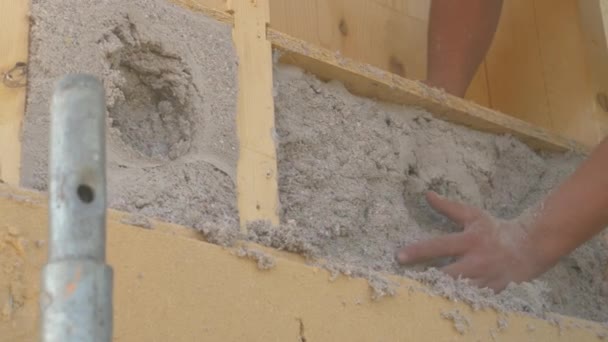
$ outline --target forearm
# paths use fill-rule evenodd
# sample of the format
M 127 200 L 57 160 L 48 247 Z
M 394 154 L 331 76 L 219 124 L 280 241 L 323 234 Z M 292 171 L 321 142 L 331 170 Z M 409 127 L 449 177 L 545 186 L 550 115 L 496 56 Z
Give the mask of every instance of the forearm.
M 433 86 L 439 87 L 454 95 L 463 97 L 478 67 L 484 58 L 493 38 L 499 19 L 502 7 L 502 0 L 432 0 L 429 23 L 427 69 L 427 83 Z
M 556 190 L 547 197 L 532 221 L 529 240 L 538 244 L 538 250 L 541 260 L 549 264 L 557 262 L 559 258 L 569 253 L 597 234 L 604 228 L 608 226 L 608 137 L 597 147 L 589 158 L 579 167 L 577 171 Z

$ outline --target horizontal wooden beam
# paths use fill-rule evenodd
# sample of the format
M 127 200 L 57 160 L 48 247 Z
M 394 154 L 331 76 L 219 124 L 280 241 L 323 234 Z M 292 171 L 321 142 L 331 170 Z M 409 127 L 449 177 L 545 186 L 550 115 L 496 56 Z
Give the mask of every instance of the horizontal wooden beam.
M 508 326 L 498 330 L 497 322 L 502 315 L 492 310 L 474 311 L 464 304 L 429 295 L 419 289 L 421 284 L 405 278 L 391 278 L 397 287 L 395 296 L 372 300 L 370 288 L 366 280 L 340 277 L 332 281 L 328 271 L 307 265 L 300 257 L 249 244 L 246 248 L 254 253 L 242 253 L 203 242 L 194 230 L 151 220 L 151 230 L 122 223 L 129 214 L 111 211 L 108 217 L 108 233 L 107 250 L 109 264 L 114 269 L 114 338 L 118 341 L 271 341 L 541 341 L 593 341 L 608 330 L 596 323 L 566 318 L 562 318 L 560 327 L 545 321 L 518 314 L 508 314 Z M 4 270 L 0 283 L 0 334 L 7 341 L 33 341 L 38 339 L 38 296 L 41 268 L 46 261 L 48 216 L 46 198 L 42 195 L 0 185 L 0 270 Z M 254 260 L 238 257 L 246 254 L 267 256 L 274 259 L 274 267 L 268 270 L 259 270 Z M 457 311 L 456 316 L 468 320 L 459 333 L 449 316 Z
M 337 52 L 330 51 L 283 33 L 272 28 L 272 18 L 270 18 L 271 25 L 268 29 L 267 36 L 271 43 L 285 53 L 281 61 L 299 66 L 326 80 L 334 79 L 343 82 L 347 88 L 355 94 L 393 103 L 421 107 L 437 117 L 453 123 L 464 125 L 482 131 L 498 134 L 510 134 L 534 148 L 552 151 L 566 151 L 571 150 L 586 153 L 590 148 L 578 142 L 502 113 L 450 95 L 428 87 L 423 84 L 344 57 Z M 206 14 L 214 13 L 215 18 L 219 12 L 222 22 L 233 23 L 231 12 L 221 8 L 207 6 L 215 0 L 170 0 L 193 10 Z
M 429 87 L 420 82 L 406 79 L 396 75 L 343 57 L 338 53 L 331 52 L 273 30 L 269 30 L 269 38 L 275 46 L 286 52 L 282 61 L 302 67 L 307 70 L 326 80 L 334 79 L 343 82 L 346 87 L 355 94 L 394 103 L 424 108 L 434 116 L 450 122 L 470 127 L 482 131 L 498 134 L 510 134 L 532 147 L 545 150 L 560 151 L 572 150 L 584 152 L 589 149 L 584 145 L 513 117 Z
M 234 20 L 233 15 L 232 5 L 227 2 L 233 0 L 168 0 L 171 2 L 188 9 L 196 12 L 202 13 L 221 22 L 226 23 L 232 24 Z

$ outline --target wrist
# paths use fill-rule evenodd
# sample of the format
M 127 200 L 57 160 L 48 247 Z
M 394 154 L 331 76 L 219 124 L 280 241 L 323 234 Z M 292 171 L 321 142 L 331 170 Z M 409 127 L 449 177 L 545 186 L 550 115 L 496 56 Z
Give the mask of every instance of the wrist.
M 535 218 L 525 217 L 517 220 L 517 225 L 520 226 L 524 233 L 525 239 L 524 245 L 526 246 L 522 252 L 526 254 L 524 257 L 530 262 L 532 276 L 535 277 L 543 273 L 558 263 L 561 258 L 570 252 L 569 248 L 564 242 L 563 237 L 555 231 L 555 227 L 546 223 L 537 217 Z

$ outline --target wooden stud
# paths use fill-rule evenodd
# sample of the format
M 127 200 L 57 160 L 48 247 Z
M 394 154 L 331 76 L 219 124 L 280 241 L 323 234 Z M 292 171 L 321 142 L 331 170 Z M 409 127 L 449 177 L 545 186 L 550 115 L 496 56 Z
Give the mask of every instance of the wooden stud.
M 26 93 L 26 79 L 28 52 L 29 24 L 29 7 L 30 1 L 0 0 L 0 22 L 2 26 L 0 33 L 0 181 L 15 185 L 20 183 L 21 151 L 21 128 L 25 109 Z
M 234 21 L 233 38 L 238 58 L 238 81 L 239 87 L 237 109 L 237 128 L 240 148 L 237 169 L 238 206 L 242 230 L 246 230 L 247 223 L 257 220 L 266 220 L 275 224 L 279 223 L 278 210 L 279 206 L 276 149 L 274 138 L 274 125 L 273 72 L 272 47 L 266 36 L 266 31 L 269 19 L 269 0 L 234 0 L 231 5 L 234 12 Z

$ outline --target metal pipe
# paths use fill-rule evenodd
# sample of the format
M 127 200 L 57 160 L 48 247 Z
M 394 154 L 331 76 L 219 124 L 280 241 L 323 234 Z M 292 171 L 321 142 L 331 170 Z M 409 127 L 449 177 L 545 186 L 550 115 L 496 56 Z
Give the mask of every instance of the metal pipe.
M 109 342 L 112 336 L 112 269 L 105 262 L 106 224 L 105 120 L 105 95 L 103 86 L 94 76 L 78 74 L 65 76 L 57 85 L 51 102 L 51 115 L 49 213 L 49 258 L 42 275 L 41 302 L 41 337 L 44 342 L 98 341 Z

